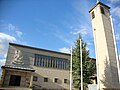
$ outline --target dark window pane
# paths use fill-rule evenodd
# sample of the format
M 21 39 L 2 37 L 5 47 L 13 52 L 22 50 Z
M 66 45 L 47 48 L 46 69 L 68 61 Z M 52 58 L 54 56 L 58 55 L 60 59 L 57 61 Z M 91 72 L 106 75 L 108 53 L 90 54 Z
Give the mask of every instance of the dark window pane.
M 55 68 L 55 58 L 53 58 L 53 68 Z
M 54 81 L 56 83 L 58 83 L 58 78 L 55 78 Z
M 51 68 L 53 66 L 52 59 L 51 57 Z
M 51 65 L 50 57 L 48 57 L 48 67 L 52 66 Z
M 104 9 L 101 5 L 100 9 L 102 14 L 105 14 Z
M 62 69 L 66 69 L 67 67 L 67 65 L 68 59 L 61 58 L 50 56 L 38 54 L 35 54 L 34 64 L 35 66 L 48 67 Z
M 64 83 L 68 83 L 68 80 L 66 79 L 64 79 Z
M 35 53 L 34 65 L 36 65 L 36 55 Z
M 44 82 L 48 82 L 48 78 L 44 78 Z
M 95 17 L 94 11 L 90 14 L 92 14 L 92 19 L 96 18 Z
M 33 81 L 37 81 L 38 77 L 37 79 L 37 76 L 33 76 Z

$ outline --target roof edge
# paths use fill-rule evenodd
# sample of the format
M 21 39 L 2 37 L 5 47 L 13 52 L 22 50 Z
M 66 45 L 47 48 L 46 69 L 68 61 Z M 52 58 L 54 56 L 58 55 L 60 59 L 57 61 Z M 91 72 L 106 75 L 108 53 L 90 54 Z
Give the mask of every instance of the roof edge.
M 33 47 L 25 45 L 18 44 L 14 43 L 9 43 L 9 45 L 13 45 L 22 47 L 34 49 L 39 50 L 50 52 L 61 54 L 67 55 L 71 56 L 70 55 L 69 53 L 65 53 L 54 51 L 45 49 Z
M 15 67 L 17 68 L 13 67 L 5 66 L 1 66 L 1 68 L 2 68 L 15 69 L 19 70 L 30 71 L 35 72 L 35 70 L 29 69 L 25 69 L 19 68 Z
M 94 6 L 89 10 L 89 14 L 98 4 L 100 4 L 108 8 L 109 9 L 111 8 L 107 5 L 99 1 L 96 5 L 95 3 L 95 6 Z

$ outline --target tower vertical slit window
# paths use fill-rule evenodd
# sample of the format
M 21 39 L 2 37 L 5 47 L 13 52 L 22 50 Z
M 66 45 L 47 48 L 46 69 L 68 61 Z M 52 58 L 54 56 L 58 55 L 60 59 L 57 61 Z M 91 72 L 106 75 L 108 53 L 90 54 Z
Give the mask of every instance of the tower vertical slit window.
M 100 7 L 101 13 L 104 14 L 105 14 L 104 9 L 101 5 Z
M 90 14 L 92 15 L 92 19 L 96 18 L 95 17 L 94 11 Z

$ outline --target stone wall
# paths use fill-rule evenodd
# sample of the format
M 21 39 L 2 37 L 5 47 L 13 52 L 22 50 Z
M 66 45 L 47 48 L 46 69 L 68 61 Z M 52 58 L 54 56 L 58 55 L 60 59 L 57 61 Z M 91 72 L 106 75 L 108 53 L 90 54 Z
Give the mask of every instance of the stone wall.
M 68 54 L 59 53 L 58 51 L 58 53 L 53 51 L 38 49 L 31 48 L 18 45 L 10 44 L 8 52 L 7 59 L 5 65 L 13 65 L 25 67 L 29 67 L 35 70 L 35 73 L 34 71 L 33 76 L 37 76 L 38 80 L 37 81 L 33 81 L 33 85 L 35 89 L 36 88 L 41 89 L 39 88 L 46 89 L 44 88 L 49 89 L 69 89 L 69 80 L 70 82 L 69 77 L 69 70 L 65 70 L 53 68 L 47 68 L 38 66 L 34 66 L 35 53 L 36 54 L 40 54 L 50 56 L 61 58 L 64 58 L 70 60 L 70 55 Z M 25 78 L 30 77 L 28 76 L 26 77 L 27 73 L 21 74 L 20 71 L 16 72 L 12 71 L 14 75 L 15 74 L 16 74 L 22 75 L 22 79 L 21 86 L 27 86 L 27 87 L 29 86 L 25 85 Z M 9 73 L 8 71 L 8 75 L 7 73 L 5 81 L 5 86 L 9 85 L 8 84 L 10 71 Z M 58 78 L 59 80 L 59 82 L 57 83 L 54 82 L 54 78 Z M 47 77 L 48 78 L 48 82 L 44 82 L 44 77 Z M 68 81 L 67 83 L 64 83 L 64 79 L 67 79 Z M 18 55 L 17 53 L 18 51 Z
M 9 86 L 10 76 L 13 75 L 17 75 L 21 76 L 20 88 L 21 87 L 29 87 L 30 82 L 31 74 L 30 72 L 24 72 L 19 70 L 17 71 L 12 69 L 10 70 L 11 69 L 6 69 L 5 72 L 5 76 L 4 80 L 3 87 L 8 87 Z M 11 87 L 12 87 L 12 86 L 11 85 Z

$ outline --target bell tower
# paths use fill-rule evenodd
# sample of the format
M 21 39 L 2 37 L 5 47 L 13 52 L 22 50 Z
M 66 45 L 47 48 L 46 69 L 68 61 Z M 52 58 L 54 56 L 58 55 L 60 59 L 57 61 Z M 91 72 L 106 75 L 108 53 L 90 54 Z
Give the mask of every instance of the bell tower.
M 111 89 L 109 90 L 115 90 L 113 89 L 118 90 L 118 89 L 120 90 L 119 77 L 119 66 L 118 55 L 117 51 L 115 38 L 114 33 L 113 25 L 112 23 L 112 19 L 110 15 L 110 7 L 100 2 L 97 2 L 97 3 L 94 7 L 90 9 L 89 13 L 91 14 L 92 21 L 92 25 L 94 38 L 96 53 L 96 57 L 97 73 L 97 81 L 99 89 L 102 90 L 107 89 L 107 90 Z

